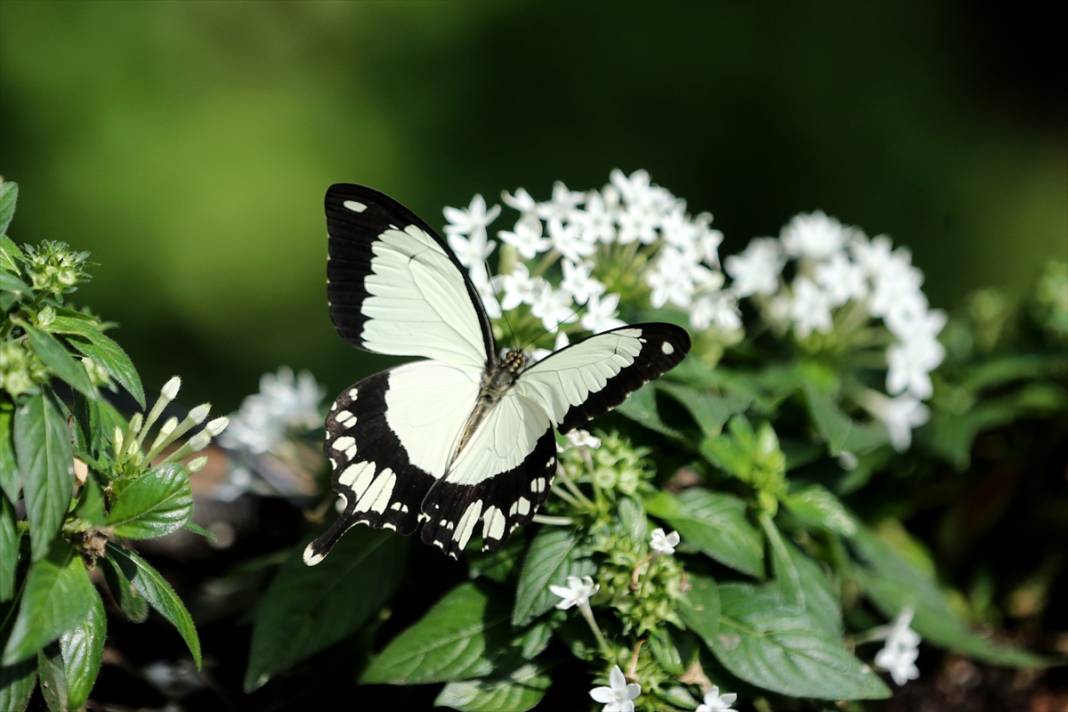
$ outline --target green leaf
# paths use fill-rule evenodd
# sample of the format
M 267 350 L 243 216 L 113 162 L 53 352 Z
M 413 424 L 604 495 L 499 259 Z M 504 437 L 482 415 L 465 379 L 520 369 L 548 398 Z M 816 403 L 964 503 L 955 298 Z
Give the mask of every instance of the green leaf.
M 870 451 L 888 442 L 887 430 L 879 423 L 861 423 L 850 418 L 840 410 L 831 397 L 810 384 L 806 384 L 805 391 L 809 412 L 817 428 L 827 445 L 828 451 L 833 457 L 845 452 L 857 455 Z
M 103 603 L 98 593 L 94 591 L 88 613 L 77 626 L 65 632 L 60 638 L 59 645 L 61 650 L 64 675 L 67 687 L 68 705 L 73 709 L 81 709 L 85 704 L 94 685 L 100 670 L 106 635 L 106 615 Z
M 857 532 L 857 522 L 840 501 L 829 490 L 817 485 L 812 485 L 790 493 L 782 500 L 788 510 L 804 524 L 847 537 L 851 537 Z
M 50 372 L 87 397 L 93 399 L 97 397 L 96 392 L 83 365 L 72 356 L 61 342 L 52 335 L 29 326 L 24 326 L 29 344 L 34 352 L 41 360 Z
M 4 181 L 0 183 L 0 236 L 5 234 L 14 216 L 17 201 L 18 191 L 18 184 L 10 181 Z
M 418 621 L 391 641 L 382 652 L 371 660 L 360 681 L 364 684 L 417 684 L 458 680 L 487 676 L 516 661 L 517 651 L 513 644 L 513 634 L 508 621 L 510 612 L 497 593 L 492 594 L 472 581 L 458 586 L 448 593 Z
M 85 317 L 63 314 L 56 316 L 48 328 L 50 332 L 76 336 L 82 338 L 68 339 L 69 343 L 82 354 L 92 358 L 106 368 L 110 375 L 132 395 L 142 408 L 146 407 L 143 385 L 131 359 L 117 342 L 105 334 L 95 322 Z
M 135 623 L 141 623 L 147 619 L 149 611 L 148 603 L 138 590 L 134 586 L 121 567 L 112 558 L 106 557 L 101 560 L 105 581 L 112 596 L 126 618 Z
M 16 518 L 14 509 L 11 504 L 6 498 L 0 497 L 0 602 L 9 601 L 14 597 L 21 535 L 16 526 Z
M 534 538 L 525 558 L 518 582 L 512 617 L 512 626 L 522 626 L 552 608 L 559 599 L 549 591 L 549 584 L 565 585 L 566 577 L 592 575 L 595 571 L 595 566 L 588 558 L 573 530 L 567 528 L 543 527 Z
M 640 501 L 631 497 L 621 497 L 617 507 L 618 520 L 622 532 L 636 542 L 642 542 L 646 540 L 648 535 L 648 521 L 643 507 Z
M 0 710 L 7 712 L 23 712 L 27 707 L 36 684 L 37 677 L 36 673 L 37 667 L 35 659 L 31 658 L 17 664 L 8 666 L 0 666 Z
M 106 524 L 105 504 L 103 492 L 94 474 L 90 474 L 79 493 L 79 500 L 74 513 L 77 518 L 100 528 Z
M 198 536 L 202 537 L 210 542 L 215 542 L 216 538 L 215 534 L 191 520 L 183 524 L 182 528 Z
M 722 615 L 718 635 L 704 639 L 718 660 L 733 675 L 756 686 L 793 697 L 808 697 L 820 699 L 882 699 L 890 696 L 890 691 L 872 670 L 848 652 L 838 638 L 831 637 L 810 614 L 786 604 L 773 589 L 742 584 L 723 584 L 719 588 Z
M 32 564 L 29 569 L 18 612 L 3 653 L 2 663 L 6 665 L 32 658 L 39 649 L 59 638 L 61 634 L 81 623 L 91 605 L 91 597 L 96 594 L 80 556 L 75 555 L 69 544 L 57 539 L 46 557 Z
M 760 512 L 759 520 L 767 538 L 774 577 L 774 584 L 783 600 L 790 605 L 802 609 L 806 607 L 804 593 L 801 582 L 800 574 L 787 547 L 786 543 L 774 523 L 770 515 L 765 512 Z
M 109 452 L 112 446 L 114 432 L 117 427 L 124 431 L 127 427 L 127 422 L 122 416 L 106 399 L 86 400 L 89 417 L 89 438 L 91 451 L 99 455 Z
M 467 554 L 470 578 L 485 578 L 499 583 L 503 583 L 515 575 L 522 561 L 527 542 L 524 530 L 519 530 L 509 536 L 503 546 L 493 551 L 473 551 Z
M 646 510 L 654 516 L 664 520 L 680 533 L 683 543 L 698 550 L 725 565 L 755 577 L 762 577 L 764 572 L 763 540 L 759 530 L 746 518 L 746 502 L 732 495 L 711 492 L 700 488 L 691 488 L 676 496 L 666 492 L 660 492 L 645 501 Z
M 0 266 L 12 272 L 19 273 L 19 264 L 24 258 L 22 250 L 6 235 L 0 232 Z
M 551 679 L 537 664 L 526 664 L 504 677 L 450 682 L 446 684 L 435 700 L 434 705 L 466 712 L 526 712 L 532 709 L 541 701 L 551 684 Z
M 310 568 L 303 563 L 300 550 L 296 550 L 282 566 L 261 600 L 255 614 L 250 657 L 244 683 L 247 692 L 260 687 L 274 674 L 286 669 L 361 629 L 389 600 L 403 579 L 409 551 L 408 542 L 392 534 L 361 527 L 349 532 L 320 564 Z
M 668 382 L 657 382 L 656 388 L 684 406 L 706 437 L 719 435 L 727 421 L 733 416 L 743 412 L 752 404 L 752 398 L 738 394 L 729 394 L 718 397 L 689 386 Z
M 830 635 L 840 637 L 843 629 L 840 595 L 836 590 L 820 562 L 807 555 L 794 545 L 787 542 L 786 548 L 798 573 L 801 587 L 804 593 L 805 609 L 815 620 L 819 622 Z
M 911 625 L 927 641 L 989 663 L 1022 667 L 1036 667 L 1049 663 L 1043 657 L 1009 646 L 1000 644 L 974 633 L 955 611 L 931 574 L 917 568 L 868 529 L 862 527 L 853 541 L 861 563 L 852 572 L 867 595 L 888 619 L 896 617 L 904 608 L 912 607 L 914 614 Z
M 147 602 L 154 609 L 170 622 L 175 627 L 186 643 L 199 670 L 201 663 L 201 652 L 199 640 L 192 618 L 181 600 L 167 581 L 150 565 L 135 553 L 109 542 L 107 546 L 108 555 L 121 569 L 124 575 Z
M 14 416 L 13 411 L 6 408 L 4 404 L 0 404 L 0 486 L 9 501 L 13 504 L 17 502 L 22 485 L 15 456 L 12 431 Z
M 720 621 L 720 603 L 718 589 L 715 581 L 709 577 L 697 575 L 690 575 L 691 588 L 678 607 L 678 613 L 688 629 L 706 641 L 714 640 L 718 634 Z
M 132 539 L 139 539 L 159 537 L 181 528 L 192 514 L 193 500 L 188 472 L 184 465 L 169 462 L 143 475 L 121 489 L 108 515 L 108 524 L 113 527 L 117 535 Z
M 67 712 L 70 708 L 68 700 L 68 690 L 61 657 L 59 646 L 52 644 L 38 652 L 37 659 L 37 670 L 42 695 L 50 712 Z
M 71 499 L 73 484 L 73 455 L 68 428 L 62 416 L 45 394 L 38 394 L 28 399 L 16 412 L 14 426 L 15 449 L 24 488 L 30 529 L 32 559 L 36 561 L 48 554 L 50 545 L 62 522 Z
M 18 300 L 24 295 L 31 294 L 31 288 L 15 275 L 0 268 L 0 291 L 14 294 Z
M 631 393 L 623 403 L 614 410 L 646 428 L 680 441 L 687 441 L 686 437 L 676 429 L 666 424 L 660 416 L 656 399 L 656 391 L 653 384 L 647 384 L 641 388 Z

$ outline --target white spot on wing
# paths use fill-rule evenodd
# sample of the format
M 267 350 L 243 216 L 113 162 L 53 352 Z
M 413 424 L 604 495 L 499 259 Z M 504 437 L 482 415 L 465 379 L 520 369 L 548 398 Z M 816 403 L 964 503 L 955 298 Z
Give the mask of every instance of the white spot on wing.
M 668 342 L 664 342 L 662 345 L 662 352 L 666 355 L 670 355 L 674 352 L 674 348 L 672 344 Z
M 344 436 L 336 439 L 332 444 L 332 449 L 339 451 L 343 451 L 355 445 L 355 441 L 353 437 L 348 436 Z
M 482 500 L 476 500 L 469 505 L 460 519 L 452 538 L 456 541 L 459 549 L 463 550 L 466 546 L 472 534 L 482 509 Z
M 490 507 L 486 511 L 483 517 L 483 538 L 488 539 L 502 539 L 506 523 L 506 519 L 502 511 L 495 507 Z
M 314 552 L 312 544 L 309 544 L 305 549 L 303 553 L 303 561 L 308 566 L 314 566 L 321 562 L 325 558 L 324 554 Z
M 366 205 L 360 202 L 352 200 L 347 200 L 342 203 L 344 207 L 357 213 L 361 213 L 365 211 L 367 207 Z

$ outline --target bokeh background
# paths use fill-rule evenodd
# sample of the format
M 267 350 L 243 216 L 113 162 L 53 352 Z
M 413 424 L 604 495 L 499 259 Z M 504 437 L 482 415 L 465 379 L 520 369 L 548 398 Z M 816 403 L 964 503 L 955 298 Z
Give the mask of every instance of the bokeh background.
M 991 284 L 1022 295 L 1045 260 L 1068 255 L 1068 139 L 1059 25 L 1028 4 L 963 3 L 677 4 L 423 3 L 62 3 L 0 2 L 0 173 L 22 185 L 13 236 L 20 240 L 63 239 L 94 254 L 96 278 L 80 299 L 123 327 L 119 335 L 151 387 L 173 373 L 186 373 L 189 402 L 208 397 L 226 411 L 256 387 L 257 375 L 281 364 L 310 369 L 334 391 L 378 365 L 334 336 L 324 301 L 325 234 L 321 203 L 325 186 L 341 180 L 378 186 L 439 225 L 442 206 L 465 204 L 472 194 L 524 186 L 542 198 L 557 178 L 578 189 L 601 185 L 612 167 L 643 169 L 698 210 L 712 210 L 732 252 L 754 236 L 773 233 L 795 212 L 817 208 L 912 247 L 934 304 L 953 309 L 972 288 Z

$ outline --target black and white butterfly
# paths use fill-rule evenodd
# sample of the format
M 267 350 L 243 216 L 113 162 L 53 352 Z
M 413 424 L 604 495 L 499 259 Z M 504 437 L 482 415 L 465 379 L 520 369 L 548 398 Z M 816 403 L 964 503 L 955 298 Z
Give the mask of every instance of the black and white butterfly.
M 303 558 L 309 566 L 321 561 L 344 532 L 359 522 L 408 534 L 421 527 L 421 539 L 456 558 L 477 531 L 486 550 L 499 547 L 513 529 L 530 521 L 548 494 L 558 462 L 554 428 L 564 433 L 619 405 L 627 394 L 679 364 L 691 346 L 685 330 L 665 323 L 634 324 L 597 334 L 530 364 L 522 352 L 511 351 L 499 359 L 489 320 L 472 282 L 446 242 L 432 228 L 388 196 L 359 185 L 337 184 L 327 190 L 325 205 L 329 238 L 328 291 L 331 318 L 340 334 L 356 346 L 375 353 L 422 358 L 373 375 L 346 389 L 335 401 L 326 420 L 326 452 L 333 470 L 333 490 L 342 497 L 343 511 L 329 530 L 307 547 Z

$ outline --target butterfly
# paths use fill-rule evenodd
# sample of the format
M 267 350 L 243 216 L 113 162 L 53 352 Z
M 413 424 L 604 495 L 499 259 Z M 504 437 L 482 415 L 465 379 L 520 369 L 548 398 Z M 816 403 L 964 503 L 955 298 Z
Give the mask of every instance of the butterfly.
M 346 531 L 359 522 L 409 535 L 420 528 L 422 540 L 457 558 L 477 531 L 485 550 L 498 549 L 513 530 L 529 522 L 548 496 L 558 462 L 554 428 L 564 434 L 621 403 L 627 394 L 679 364 L 691 346 L 686 331 L 664 322 L 628 325 L 591 336 L 532 363 L 529 355 L 513 349 L 500 358 L 488 317 L 473 282 L 444 239 L 406 208 L 379 192 L 359 185 L 335 184 L 324 196 L 328 236 L 328 297 L 331 320 L 341 336 L 364 351 L 419 359 L 369 376 L 342 391 L 326 417 L 326 451 L 333 473 L 332 486 L 344 508 L 332 526 L 304 550 L 305 564 L 317 565 Z

